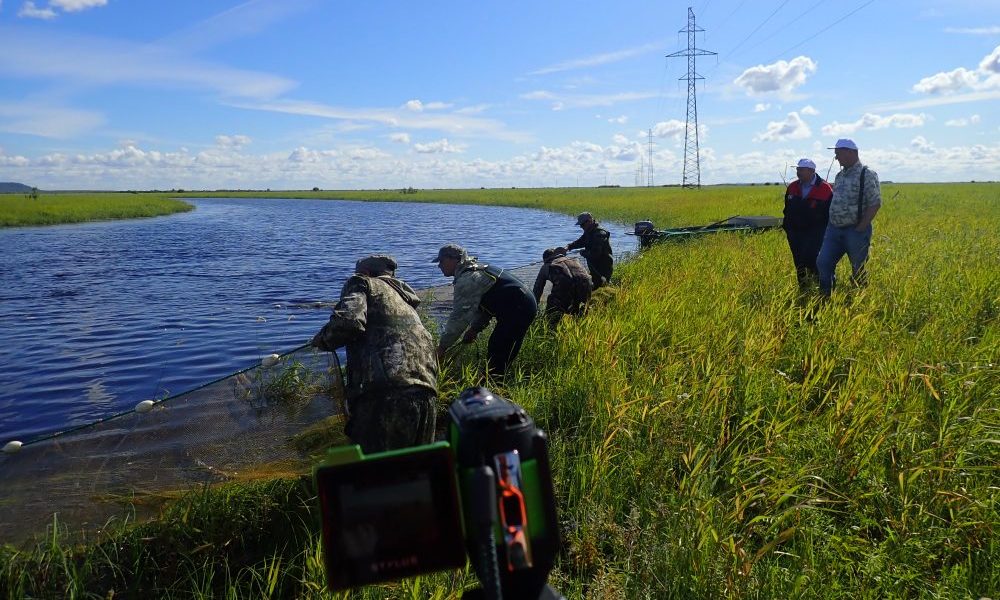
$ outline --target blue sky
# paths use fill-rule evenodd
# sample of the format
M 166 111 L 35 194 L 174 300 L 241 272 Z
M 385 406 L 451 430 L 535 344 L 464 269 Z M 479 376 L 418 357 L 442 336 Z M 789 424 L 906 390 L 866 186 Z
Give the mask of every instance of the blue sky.
M 0 181 L 17 181 L 47 189 L 381 188 L 634 185 L 648 158 L 648 131 L 653 130 L 653 183 L 678 184 L 682 179 L 687 60 L 665 56 L 686 49 L 687 4 L 622 0 L 615 2 L 524 1 L 342 2 L 315 0 L 188 1 L 58 0 L 0 0 Z M 783 0 L 693 0 L 698 48 L 718 53 L 697 59 L 702 183 L 778 181 L 799 157 L 813 157 L 824 175 L 833 158 L 829 147 L 839 136 L 856 139 L 864 162 L 893 181 L 954 181 L 1000 179 L 1000 0 L 865 0 L 802 2 Z

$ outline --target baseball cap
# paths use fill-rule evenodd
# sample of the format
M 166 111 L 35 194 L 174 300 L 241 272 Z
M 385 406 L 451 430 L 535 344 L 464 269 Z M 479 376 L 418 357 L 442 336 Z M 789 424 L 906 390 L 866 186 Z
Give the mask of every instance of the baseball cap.
M 807 158 L 803 158 L 798 161 L 797 166 L 799 168 L 807 168 L 815 170 L 817 165 L 812 160 Z
M 356 272 L 368 271 L 374 275 L 390 274 L 394 273 L 397 268 L 397 263 L 391 255 L 383 254 L 375 254 L 364 257 L 356 262 Z
M 542 256 L 543 262 L 547 263 L 556 258 L 560 256 L 565 256 L 566 254 L 565 250 L 559 246 L 554 248 L 549 248 L 544 251 Z
M 451 258 L 460 260 L 468 254 L 464 248 L 457 244 L 449 243 L 441 247 L 436 258 L 431 261 L 434 263 L 438 263 L 444 258 Z
M 581 225 L 588 221 L 593 220 L 592 214 L 588 212 L 583 212 L 578 215 L 577 220 L 577 225 Z
M 858 150 L 858 147 L 855 142 L 851 139 L 846 138 L 838 139 L 834 147 L 830 147 L 827 149 L 845 149 Z

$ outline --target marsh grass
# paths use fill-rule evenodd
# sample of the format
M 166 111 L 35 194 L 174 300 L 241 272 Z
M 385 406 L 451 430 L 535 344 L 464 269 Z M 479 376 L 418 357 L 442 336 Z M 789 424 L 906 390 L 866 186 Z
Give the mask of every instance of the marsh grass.
M 272 406 L 288 406 L 306 403 L 318 395 L 334 397 L 340 393 L 340 387 L 334 379 L 337 375 L 331 371 L 326 371 L 313 368 L 299 360 L 285 358 L 272 367 L 261 367 L 238 375 L 233 381 L 233 393 L 237 399 L 246 403 L 255 410 L 263 410 Z
M 166 194 L 140 193 L 110 193 L 44 193 L 36 200 L 26 199 L 22 194 L 0 194 L 0 227 L 56 224 L 103 220 L 158 216 L 193 210 L 193 206 L 183 201 L 174 199 Z
M 1000 595 L 1000 470 L 1000 186 L 996 185 L 908 186 L 878 214 L 867 288 L 840 285 L 828 303 L 799 295 L 787 246 L 780 231 L 751 236 L 723 234 L 655 247 L 616 269 L 617 284 L 598 296 L 583 319 L 565 319 L 555 331 L 536 324 L 506 379 L 491 384 L 497 392 L 520 403 L 549 434 L 564 548 L 551 581 L 570 598 L 974 598 Z M 311 492 L 301 482 L 278 480 L 196 491 L 153 523 L 122 527 L 125 543 L 103 536 L 90 545 L 68 547 L 55 534 L 30 551 L 3 550 L 0 574 L 9 596 L 106 595 L 108 585 L 180 597 L 323 597 L 323 576 Z M 468 573 L 449 573 L 359 591 L 353 598 L 451 598 L 473 582 Z M 441 405 L 481 377 L 482 340 L 458 352 L 441 374 Z M 621 208 L 628 219 L 679 213 L 708 196 L 693 195 Z M 743 212 L 734 196 L 696 214 L 765 212 L 760 196 Z M 848 281 L 847 264 L 841 264 L 840 282 Z

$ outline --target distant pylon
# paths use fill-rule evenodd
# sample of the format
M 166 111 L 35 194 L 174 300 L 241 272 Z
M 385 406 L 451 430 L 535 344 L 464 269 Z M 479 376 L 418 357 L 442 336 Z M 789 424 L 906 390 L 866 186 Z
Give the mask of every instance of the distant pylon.
M 654 184 L 653 179 L 653 140 L 652 131 L 651 127 L 648 131 L 648 158 L 647 163 L 648 167 L 647 178 L 647 186 L 652 188 Z
M 678 31 L 688 34 L 688 45 L 686 51 L 675 52 L 666 57 L 688 57 L 687 75 L 678 79 L 688 81 L 687 112 L 685 130 L 684 162 L 682 186 L 686 188 L 700 188 L 700 169 L 696 91 L 696 81 L 704 78 L 697 74 L 695 64 L 695 56 L 716 55 L 716 53 L 696 48 L 695 43 L 695 34 L 705 30 L 696 26 L 693 9 L 688 7 L 688 23 L 686 28 Z

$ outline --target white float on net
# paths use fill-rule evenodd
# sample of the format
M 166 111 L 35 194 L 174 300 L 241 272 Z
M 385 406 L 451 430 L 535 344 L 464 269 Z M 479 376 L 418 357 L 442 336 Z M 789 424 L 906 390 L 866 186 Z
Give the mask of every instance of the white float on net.
M 145 413 L 151 411 L 155 404 L 155 401 L 151 400 L 145 400 L 138 403 L 135 407 L 135 411 L 138 413 Z
M 10 441 L 3 446 L 3 452 L 7 454 L 12 454 L 16 453 L 20 451 L 23 445 L 22 441 L 13 440 L 15 441 Z
M 277 354 L 271 354 L 264 357 L 261 362 L 261 366 L 266 368 L 272 366 L 276 364 L 280 361 L 280 356 Z

